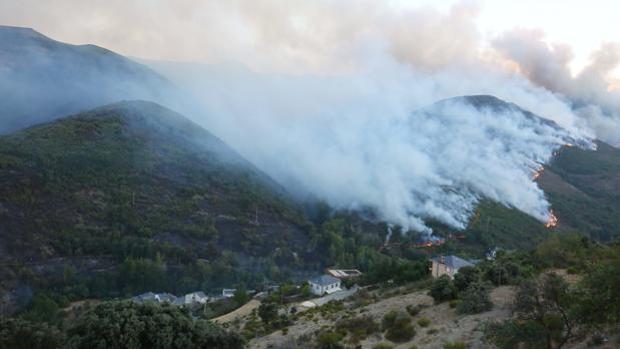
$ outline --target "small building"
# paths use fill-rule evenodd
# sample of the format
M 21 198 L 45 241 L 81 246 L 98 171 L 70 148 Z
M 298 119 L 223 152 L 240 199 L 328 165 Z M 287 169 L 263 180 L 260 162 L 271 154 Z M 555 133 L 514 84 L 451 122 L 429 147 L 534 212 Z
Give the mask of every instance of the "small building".
M 167 303 L 174 304 L 177 298 L 177 297 L 169 293 L 159 293 L 147 292 L 140 295 L 133 297 L 132 300 L 137 303 L 155 302 L 158 303 Z
M 204 292 L 200 291 L 196 292 L 195 292 L 187 294 L 183 296 L 178 297 L 174 303 L 176 305 L 186 305 L 203 304 L 207 303 L 208 299 L 208 297 Z
M 435 278 L 445 275 L 447 275 L 451 278 L 453 278 L 460 268 L 468 266 L 473 266 L 476 264 L 474 262 L 452 255 L 447 256 L 439 256 L 431 259 L 432 264 L 431 269 L 431 275 Z
M 330 275 L 325 274 L 308 280 L 310 287 L 312 293 L 316 295 L 330 294 L 341 290 L 341 280 L 335 277 Z
M 158 293 L 160 294 L 155 294 L 155 300 L 159 303 L 165 303 L 174 304 L 174 301 L 175 303 L 177 297 L 169 293 Z
M 132 302 L 133 301 L 137 303 L 143 303 L 151 301 L 152 302 L 157 301 L 155 297 L 155 293 L 151 292 L 147 292 L 142 294 L 141 294 L 132 298 Z
M 358 277 L 362 275 L 362 274 L 359 270 L 355 269 L 326 269 L 326 272 L 330 275 L 335 277 L 339 279 L 346 279 Z
M 234 295 L 236 291 L 236 289 L 228 289 L 224 288 L 222 291 L 222 297 L 227 298 L 232 298 Z

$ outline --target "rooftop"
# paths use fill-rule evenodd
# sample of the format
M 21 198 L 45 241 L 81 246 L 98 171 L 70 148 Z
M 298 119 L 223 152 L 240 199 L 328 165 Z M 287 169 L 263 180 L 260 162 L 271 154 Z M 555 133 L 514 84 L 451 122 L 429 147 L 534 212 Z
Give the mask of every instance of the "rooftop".
M 335 277 L 339 278 L 343 278 L 356 277 L 362 275 L 362 274 L 359 270 L 355 269 L 326 269 L 327 273 Z
M 332 284 L 339 283 L 340 281 L 339 279 L 330 275 L 325 274 L 320 276 L 309 279 L 309 282 L 312 283 L 317 284 L 321 286 L 331 285 Z
M 448 256 L 440 256 L 432 258 L 432 261 L 434 261 L 445 265 L 449 267 L 454 269 L 458 269 L 467 266 L 474 266 L 474 263 L 454 255 L 450 255 Z

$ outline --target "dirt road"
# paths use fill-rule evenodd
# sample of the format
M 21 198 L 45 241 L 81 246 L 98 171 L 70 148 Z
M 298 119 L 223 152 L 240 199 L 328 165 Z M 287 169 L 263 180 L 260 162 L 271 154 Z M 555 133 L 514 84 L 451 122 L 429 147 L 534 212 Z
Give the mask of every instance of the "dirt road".
M 260 306 L 261 302 L 255 299 L 252 299 L 247 303 L 239 308 L 229 313 L 223 315 L 218 317 L 211 320 L 218 323 L 224 323 L 229 322 L 233 320 L 238 317 L 242 317 L 251 314 L 252 311 Z

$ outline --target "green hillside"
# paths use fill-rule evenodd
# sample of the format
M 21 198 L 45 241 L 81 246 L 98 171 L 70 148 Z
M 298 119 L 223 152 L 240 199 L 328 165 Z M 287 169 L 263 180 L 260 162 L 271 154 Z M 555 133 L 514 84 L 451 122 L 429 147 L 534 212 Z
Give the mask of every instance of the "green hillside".
M 620 150 L 602 142 L 597 142 L 597 151 L 588 151 L 574 147 L 565 147 L 543 173 L 540 179 L 540 184 L 549 198 L 560 219 L 559 224 L 559 230 L 575 230 L 589 235 L 599 240 L 607 241 L 620 236 Z
M 482 252 L 496 246 L 508 249 L 531 249 L 553 232 L 566 233 L 577 232 L 601 241 L 610 241 L 620 236 L 620 150 L 598 140 L 596 151 L 566 146 L 562 148 L 545 168 L 537 181 L 551 205 L 553 211 L 559 220 L 558 225 L 550 230 L 545 224 L 517 210 L 484 199 L 477 208 L 465 232 L 457 232 L 440 224 L 433 224 L 434 230 L 441 236 L 458 233 L 465 236 L 461 239 L 451 239 L 435 252 L 455 252 L 469 254 L 474 257 L 479 257 Z M 499 111 L 508 110 L 523 112 L 525 118 L 541 118 L 529 112 L 492 96 L 467 96 L 454 98 L 480 109 L 488 108 Z M 558 126 L 551 122 L 543 121 L 552 126 Z M 445 103 L 451 100 L 445 100 L 437 103 Z
M 309 224 L 276 184 L 212 135 L 179 115 L 153 103 L 143 102 L 122 102 L 76 115 L 0 138 L 0 256 L 2 265 L 2 288 L 6 290 L 19 286 L 18 279 L 28 285 L 57 285 L 69 288 L 62 293 L 95 296 L 133 293 L 152 288 L 181 292 L 198 288 L 207 289 L 240 283 L 261 283 L 265 277 L 276 280 L 304 267 L 301 263 L 318 259 L 306 249 L 309 239 Z

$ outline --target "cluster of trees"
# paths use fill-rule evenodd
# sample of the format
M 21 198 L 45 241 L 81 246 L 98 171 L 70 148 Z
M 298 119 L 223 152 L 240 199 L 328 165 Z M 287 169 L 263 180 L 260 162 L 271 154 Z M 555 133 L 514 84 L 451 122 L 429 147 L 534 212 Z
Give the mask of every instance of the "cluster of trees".
M 490 292 L 491 284 L 482 272 L 477 267 L 462 267 L 452 280 L 446 275 L 436 279 L 431 286 L 429 293 L 437 303 L 457 300 L 456 305 L 457 312 L 464 314 L 475 314 L 490 310 L 493 305 L 490 299 Z
M 243 347 L 244 341 L 238 334 L 227 331 L 209 321 L 193 318 L 187 310 L 175 306 L 154 304 L 139 304 L 126 302 L 104 302 L 85 312 L 69 323 L 55 325 L 43 322 L 30 321 L 24 318 L 0 318 L 0 347 L 5 348 L 43 349 L 70 348 L 80 349 L 85 348 L 205 348 L 237 349 Z
M 366 284 L 371 284 L 383 282 L 390 280 L 397 284 L 420 280 L 428 275 L 428 264 L 426 256 L 411 254 L 404 257 L 386 254 L 379 251 L 385 240 L 387 228 L 384 224 L 377 224 L 373 225 L 366 222 L 364 226 L 357 221 L 355 217 L 343 213 L 330 218 L 325 218 L 314 235 L 311 244 L 314 249 L 324 254 L 321 266 L 339 266 L 345 268 L 356 268 L 361 270 L 364 274 L 359 283 Z
M 597 244 L 581 236 L 574 235 L 563 237 L 554 237 L 541 244 L 530 256 L 531 265 L 543 268 L 563 268 L 572 273 L 580 273 L 578 282 L 568 283 L 565 278 L 552 272 L 548 272 L 521 281 L 518 286 L 513 308 L 514 318 L 503 322 L 489 324 L 486 331 L 488 339 L 502 349 L 519 347 L 536 348 L 561 348 L 574 339 L 593 335 L 595 340 L 602 340 L 599 335 L 620 324 L 620 245 L 616 243 L 608 245 Z

